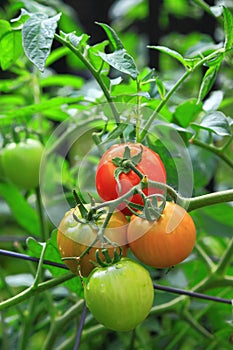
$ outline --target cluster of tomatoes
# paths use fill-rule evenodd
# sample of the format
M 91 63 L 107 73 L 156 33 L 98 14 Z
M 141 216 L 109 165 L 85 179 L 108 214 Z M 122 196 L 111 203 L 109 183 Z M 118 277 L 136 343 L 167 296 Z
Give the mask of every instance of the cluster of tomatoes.
M 166 183 L 166 173 L 165 168 L 158 154 L 140 143 L 128 143 L 126 144 L 116 144 L 104 153 L 98 165 L 96 173 L 96 188 L 99 195 L 104 202 L 95 204 L 84 205 L 81 203 L 67 212 L 59 225 L 57 239 L 60 254 L 66 264 L 75 274 L 87 277 L 84 282 L 84 296 L 88 307 L 96 319 L 108 328 L 118 331 L 128 331 L 133 329 L 147 317 L 154 302 L 154 292 L 153 283 L 149 273 L 144 264 L 152 267 L 161 268 L 171 267 L 179 263 L 189 256 L 195 244 L 196 234 L 194 222 L 185 209 L 175 203 L 162 201 L 165 187 L 158 185 Z M 127 257 L 130 248 L 138 262 Z M 116 252 L 120 246 L 121 255 Z M 155 203 L 159 203 L 157 207 L 153 207 Z

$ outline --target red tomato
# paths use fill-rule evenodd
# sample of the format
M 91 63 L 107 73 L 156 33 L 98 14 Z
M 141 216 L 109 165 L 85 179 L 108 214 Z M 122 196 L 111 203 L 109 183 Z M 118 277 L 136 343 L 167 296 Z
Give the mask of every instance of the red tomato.
M 187 258 L 192 251 L 195 244 L 196 236 L 196 230 L 195 225 L 191 217 L 183 207 L 171 202 L 166 202 L 166 206 L 161 216 L 158 221 L 148 221 L 135 215 L 131 217 L 130 223 L 128 227 L 128 239 L 130 248 L 136 257 L 142 262 L 150 266 L 160 268 L 167 268 L 175 265 Z
M 126 146 L 128 146 L 130 150 L 130 156 L 132 157 L 140 153 L 142 148 L 142 153 L 140 162 L 135 166 L 143 175 L 147 175 L 148 179 L 151 180 L 166 183 L 166 171 L 164 165 L 159 156 L 159 155 L 147 147 L 139 143 L 129 143 L 123 144 L 116 144 L 110 147 L 103 155 L 98 165 L 96 173 L 96 186 L 98 194 L 103 200 L 107 201 L 115 199 L 129 191 L 135 185 L 139 184 L 140 180 L 139 176 L 132 170 L 127 173 L 122 172 L 119 177 L 119 181 L 121 186 L 120 190 L 114 175 L 117 166 L 113 164 L 113 159 L 118 157 L 123 159 Z M 133 203 L 143 205 L 142 197 L 138 194 L 134 194 L 131 198 L 127 198 Z M 147 195 L 164 192 L 156 188 L 147 188 L 142 191 Z M 133 214 L 126 208 L 126 204 L 122 203 L 118 208 L 127 215 Z
M 98 230 L 103 224 L 106 214 L 102 214 L 95 223 L 95 226 L 87 223 L 84 224 L 76 221 L 73 215 L 74 214 L 81 220 L 81 214 L 77 205 L 76 207 L 71 209 L 65 214 L 58 227 L 57 240 L 58 247 L 62 258 L 73 257 L 79 257 L 93 241 L 96 237 Z M 122 247 L 122 255 L 126 256 L 128 251 L 127 238 L 127 231 L 128 221 L 124 215 L 119 211 L 115 211 L 112 215 L 105 231 L 105 236 Z M 86 278 L 95 266 L 92 262 L 96 262 L 96 258 L 95 254 L 97 248 L 101 248 L 99 240 L 80 261 L 80 265 L 81 274 Z M 74 260 L 64 260 L 64 262 L 72 272 L 78 275 L 78 260 L 72 259 Z M 108 245 L 103 247 L 108 249 L 109 254 L 112 258 L 115 250 L 112 246 Z M 100 257 L 104 258 L 101 252 Z

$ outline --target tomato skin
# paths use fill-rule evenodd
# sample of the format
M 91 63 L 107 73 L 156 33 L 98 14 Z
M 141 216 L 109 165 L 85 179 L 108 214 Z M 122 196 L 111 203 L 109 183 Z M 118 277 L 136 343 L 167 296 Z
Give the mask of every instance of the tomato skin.
M 103 155 L 98 165 L 96 172 L 96 188 L 99 195 L 103 200 L 107 201 L 115 199 L 129 191 L 134 186 L 140 182 L 139 176 L 132 170 L 128 173 L 121 173 L 119 178 L 121 185 L 121 192 L 120 192 L 116 181 L 114 177 L 114 172 L 116 167 L 111 160 L 117 157 L 123 158 L 125 148 L 127 145 L 130 149 L 131 156 L 134 156 L 140 152 L 142 147 L 143 150 L 141 160 L 136 167 L 141 173 L 147 175 L 150 180 L 166 183 L 166 171 L 164 165 L 159 156 L 159 155 L 147 147 L 139 143 L 133 143 L 129 142 L 124 144 L 116 144 L 110 147 Z M 128 199 L 132 202 L 141 205 L 143 204 L 141 196 L 137 194 Z M 147 195 L 155 193 L 164 193 L 160 190 L 155 188 L 143 189 L 143 192 Z M 126 208 L 126 204 L 122 203 L 118 208 L 127 215 L 133 214 Z
M 149 266 L 160 268 L 167 268 L 175 265 L 187 258 L 192 251 L 194 247 L 196 239 L 196 230 L 195 225 L 190 215 L 180 206 L 172 202 L 166 202 L 166 205 L 162 215 L 158 221 L 148 221 L 135 215 L 131 217 L 130 223 L 128 227 L 128 239 L 130 248 L 136 257 L 142 262 Z
M 81 215 L 77 205 L 76 207 L 67 212 L 61 221 L 58 229 L 57 238 L 57 242 L 60 254 L 62 258 L 69 257 L 79 257 L 93 241 L 95 238 L 97 233 L 90 225 L 77 222 L 73 217 L 73 213 L 75 213 L 77 217 L 81 218 Z M 105 231 L 105 236 L 122 247 L 122 255 L 126 256 L 128 252 L 127 237 L 127 231 L 128 221 L 124 215 L 119 211 L 115 211 L 112 215 Z M 64 262 L 72 272 L 78 275 L 78 267 L 80 267 L 81 274 L 85 277 L 96 267 L 91 261 L 96 262 L 96 249 L 101 247 L 99 241 L 95 246 L 90 249 L 88 253 L 84 255 L 80 262 L 79 266 L 77 260 L 64 260 Z M 113 257 L 114 250 L 113 246 L 105 246 L 108 250 L 110 257 Z M 102 226 L 105 216 L 104 214 L 97 222 L 98 228 Z M 103 258 L 102 252 L 99 257 Z
M 16 143 L 13 142 L 6 145 L 2 151 L 2 162 L 5 175 L 11 182 L 21 189 L 28 190 L 36 188 L 39 184 L 39 174 L 40 164 L 42 156 L 44 150 L 44 146 L 37 140 L 33 139 L 27 139 L 27 140 Z
M 154 298 L 154 290 L 152 281 L 149 273 L 143 266 L 132 260 L 127 258 L 122 258 L 120 261 L 113 265 L 103 268 L 96 268 L 88 277 L 84 287 L 84 296 L 87 306 L 95 318 L 106 327 L 115 331 L 129 331 L 133 329 L 147 317 L 153 304 Z

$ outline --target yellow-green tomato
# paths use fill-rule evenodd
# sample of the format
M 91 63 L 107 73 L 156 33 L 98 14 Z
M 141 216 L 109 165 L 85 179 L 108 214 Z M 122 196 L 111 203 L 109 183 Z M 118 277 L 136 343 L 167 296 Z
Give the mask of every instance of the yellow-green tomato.
M 21 189 L 28 190 L 36 188 L 39 184 L 39 174 L 40 164 L 42 156 L 44 149 L 43 145 L 37 140 L 33 139 L 27 139 L 27 140 L 16 143 L 13 142 L 6 145 L 2 151 L 2 162 L 5 175 L 10 181 Z
M 148 271 L 143 266 L 128 258 L 122 258 L 120 261 L 107 267 L 99 268 L 94 269 L 85 282 L 84 291 L 84 295 L 87 306 L 97 321 L 104 325 L 105 327 L 115 331 L 128 331 L 132 330 L 138 325 L 145 320 L 149 313 L 153 304 L 154 298 L 154 290 L 152 280 Z

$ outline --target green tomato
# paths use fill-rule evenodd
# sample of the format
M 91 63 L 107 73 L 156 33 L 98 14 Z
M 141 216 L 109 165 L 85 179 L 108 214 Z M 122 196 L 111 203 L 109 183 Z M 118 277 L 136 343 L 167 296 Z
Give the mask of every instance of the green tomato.
M 128 258 L 122 258 L 120 261 L 107 267 L 94 269 L 87 279 L 84 288 L 84 295 L 87 306 L 96 319 L 107 328 L 117 331 L 130 331 L 147 318 L 153 304 L 154 298 L 154 290 L 152 280 L 148 271 L 143 266 Z
M 28 190 L 35 188 L 39 185 L 39 174 L 40 164 L 44 148 L 42 144 L 38 140 L 30 139 L 16 143 L 8 143 L 2 151 L 2 162 L 4 171 L 6 176 L 10 181 L 21 189 Z

